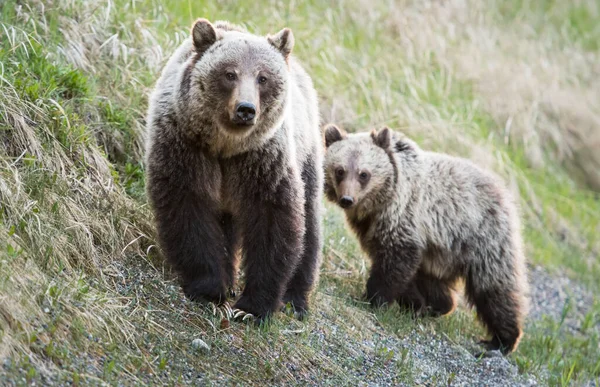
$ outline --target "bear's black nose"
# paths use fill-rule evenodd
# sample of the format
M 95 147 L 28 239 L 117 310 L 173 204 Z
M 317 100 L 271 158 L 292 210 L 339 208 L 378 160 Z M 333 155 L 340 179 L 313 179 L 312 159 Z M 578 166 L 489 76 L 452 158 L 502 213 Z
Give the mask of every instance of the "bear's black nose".
M 354 202 L 353 198 L 349 196 L 343 196 L 339 201 L 340 206 L 343 208 L 348 208 L 352 206 Z
M 236 109 L 236 115 L 238 119 L 244 122 L 245 122 L 253 120 L 256 114 L 256 106 L 251 103 L 246 102 L 242 102 L 237 104 Z

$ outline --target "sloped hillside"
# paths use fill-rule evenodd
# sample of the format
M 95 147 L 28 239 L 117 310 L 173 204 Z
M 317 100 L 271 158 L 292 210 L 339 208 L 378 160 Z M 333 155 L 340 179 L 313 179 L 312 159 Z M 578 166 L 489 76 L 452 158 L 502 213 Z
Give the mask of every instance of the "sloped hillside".
M 501 385 L 558 384 L 594 385 L 600 377 L 600 304 L 596 297 L 600 272 L 600 26 L 600 6 L 596 0 L 420 1 L 405 0 L 280 2 L 117 0 L 5 0 L 0 3 L 0 384 L 17 385 L 267 384 L 360 385 Z M 502 174 L 520 200 L 532 282 L 532 311 L 520 349 L 509 357 L 476 358 L 478 340 L 485 335 L 471 311 L 465 308 L 441 319 L 415 319 L 396 307 L 376 312 L 360 301 L 369 263 L 345 227 L 341 211 L 326 204 L 324 260 L 309 319 L 301 323 L 282 313 L 263 328 L 231 320 L 232 310 L 187 302 L 161 257 L 144 191 L 144 117 L 148 94 L 162 67 L 196 17 L 230 20 L 262 35 L 287 26 L 294 30 L 297 56 L 306 64 L 320 95 L 323 121 L 335 121 L 354 131 L 385 125 L 407 132 L 425 148 L 467 157 Z

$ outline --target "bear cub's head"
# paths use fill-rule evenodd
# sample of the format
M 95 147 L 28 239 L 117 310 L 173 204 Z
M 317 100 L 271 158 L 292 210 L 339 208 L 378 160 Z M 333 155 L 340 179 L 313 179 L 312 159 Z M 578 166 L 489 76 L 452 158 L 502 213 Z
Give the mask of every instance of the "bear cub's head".
M 197 107 L 206 118 L 210 118 L 225 135 L 246 136 L 255 131 L 263 131 L 271 129 L 283 115 L 288 90 L 288 58 L 294 46 L 294 38 L 290 29 L 285 28 L 276 34 L 263 37 L 254 35 L 226 22 L 217 22 L 213 25 L 207 19 L 198 19 L 192 27 L 191 36 L 195 53 L 189 78 L 183 80 L 188 85 L 182 85 L 189 93 L 186 97 L 196 100 Z
M 403 166 L 398 164 L 405 160 L 411 160 L 415 157 L 417 147 L 414 143 L 400 134 L 396 133 L 385 127 L 379 130 L 368 133 L 349 134 L 332 124 L 328 124 L 324 130 L 325 144 L 327 149 L 325 159 L 325 193 L 327 198 L 346 210 L 352 211 L 357 209 L 361 212 L 367 212 L 381 206 L 394 197 L 395 188 L 398 182 L 398 175 Z

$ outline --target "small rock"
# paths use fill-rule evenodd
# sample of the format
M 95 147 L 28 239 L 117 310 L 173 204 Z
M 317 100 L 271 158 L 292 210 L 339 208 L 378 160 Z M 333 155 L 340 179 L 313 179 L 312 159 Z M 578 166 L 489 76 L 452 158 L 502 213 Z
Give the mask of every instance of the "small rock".
M 200 338 L 197 338 L 192 341 L 192 348 L 203 352 L 209 352 L 210 350 L 210 346 Z

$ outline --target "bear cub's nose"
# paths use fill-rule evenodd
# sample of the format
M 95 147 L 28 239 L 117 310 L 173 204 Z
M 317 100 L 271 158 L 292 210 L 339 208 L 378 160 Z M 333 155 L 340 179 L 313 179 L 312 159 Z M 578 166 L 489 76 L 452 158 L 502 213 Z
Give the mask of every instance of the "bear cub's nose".
M 353 198 L 349 196 L 343 196 L 339 201 L 340 206 L 343 208 L 348 208 L 352 206 L 354 202 Z
M 237 104 L 236 109 L 236 117 L 240 120 L 245 123 L 246 122 L 251 121 L 255 118 L 256 112 L 256 106 L 251 103 L 246 102 L 242 102 Z

